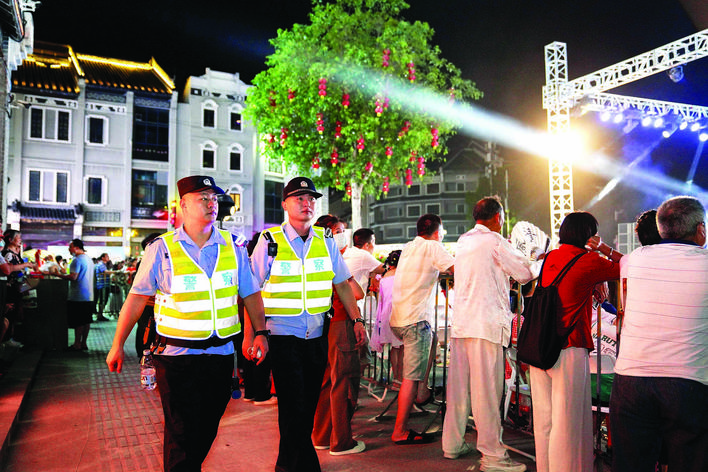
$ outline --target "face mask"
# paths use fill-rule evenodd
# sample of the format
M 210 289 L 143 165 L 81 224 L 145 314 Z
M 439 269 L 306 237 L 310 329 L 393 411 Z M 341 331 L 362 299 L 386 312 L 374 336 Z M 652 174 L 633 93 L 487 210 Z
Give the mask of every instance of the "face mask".
M 346 237 L 346 233 L 337 233 L 339 234 L 334 234 L 333 237 L 338 249 L 341 250 L 347 247 L 348 242 Z

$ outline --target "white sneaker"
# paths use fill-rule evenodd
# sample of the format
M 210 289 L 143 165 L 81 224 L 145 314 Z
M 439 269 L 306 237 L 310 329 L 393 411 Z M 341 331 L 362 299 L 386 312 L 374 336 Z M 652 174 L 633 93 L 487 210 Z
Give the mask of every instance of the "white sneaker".
M 253 401 L 253 404 L 256 405 L 262 406 L 273 405 L 277 404 L 277 397 L 273 396 L 272 395 L 269 399 L 261 401 Z
M 343 455 L 354 454 L 362 452 L 365 450 L 365 443 L 362 441 L 358 441 L 357 439 L 357 445 L 352 448 L 348 450 L 342 451 L 335 451 L 329 450 L 329 454 L 333 456 L 338 456 Z
M 480 463 L 480 470 L 488 472 L 523 472 L 527 469 L 526 465 L 515 461 L 508 457 L 500 458 L 483 457 Z
M 468 443 L 463 443 L 461 448 L 457 453 L 452 453 L 444 452 L 444 456 L 445 458 L 454 460 L 471 453 L 472 452 L 476 452 L 476 449 Z
M 317 450 L 326 450 L 330 448 L 330 446 L 328 445 L 314 445 L 314 448 Z

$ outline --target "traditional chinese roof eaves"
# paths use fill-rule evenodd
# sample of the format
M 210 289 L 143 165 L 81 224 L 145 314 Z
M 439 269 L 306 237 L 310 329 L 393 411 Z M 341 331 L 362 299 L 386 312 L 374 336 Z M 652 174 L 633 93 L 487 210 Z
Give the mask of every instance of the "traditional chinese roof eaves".
M 32 93 L 72 94 L 76 96 L 80 91 L 78 85 L 82 77 L 88 86 L 154 94 L 171 95 L 175 85 L 153 58 L 147 64 L 75 53 L 70 46 L 35 41 L 34 53 L 12 74 L 13 88 Z
M 76 219 L 76 212 L 74 207 L 61 207 L 35 206 L 19 205 L 21 221 L 40 223 L 56 223 L 73 224 Z

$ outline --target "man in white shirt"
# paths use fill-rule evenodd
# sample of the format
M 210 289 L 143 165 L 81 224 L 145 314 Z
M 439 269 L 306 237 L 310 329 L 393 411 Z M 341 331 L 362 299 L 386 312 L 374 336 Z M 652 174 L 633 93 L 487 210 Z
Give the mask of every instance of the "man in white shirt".
M 443 430 L 443 451 L 446 458 L 455 459 L 474 450 L 463 440 L 471 408 L 477 429 L 477 448 L 482 454 L 481 471 L 525 471 L 526 465 L 511 460 L 500 439 L 502 430 L 499 408 L 503 391 L 504 371 L 503 347 L 509 345 L 513 315 L 510 308 L 510 277 L 523 284 L 537 277 L 541 264 L 531 262 L 500 235 L 504 222 L 504 212 L 499 197 L 484 197 L 475 205 L 473 216 L 476 222 L 475 227 L 461 236 L 458 241 L 456 257 L 454 314 L 451 332 L 451 348 L 446 400 L 446 411 Z
M 700 201 L 694 197 L 680 196 L 665 201 L 658 209 L 656 219 L 662 243 L 641 247 L 620 259 L 621 279 L 626 282 L 626 306 L 610 404 L 613 444 L 613 471 L 628 472 L 654 470 L 662 444 L 667 453 L 668 470 L 672 471 L 693 472 L 708 470 L 708 345 L 708 252 L 706 248 L 706 212 Z
M 452 272 L 454 268 L 454 259 L 445 249 L 441 242 L 444 232 L 440 216 L 427 214 L 420 217 L 417 223 L 417 237 L 406 245 L 401 254 L 394 280 L 391 317 L 390 322 L 393 333 L 404 343 L 403 366 L 403 378 L 398 398 L 398 407 L 392 439 L 396 444 L 418 444 L 431 442 L 431 436 L 408 429 L 409 414 L 418 395 L 417 403 L 426 403 L 434 394 L 427 389 L 427 369 L 433 337 L 431 326 L 431 321 L 434 315 L 434 291 L 440 272 Z M 427 397 L 421 397 L 419 391 L 427 393 Z
M 361 228 L 353 233 L 353 247 L 348 247 L 343 254 L 343 258 L 349 269 L 353 277 L 366 293 L 370 276 L 374 274 L 382 274 L 385 266 L 372 255 L 375 247 L 375 238 L 373 230 L 366 228 Z M 364 305 L 365 299 L 357 301 L 358 306 L 363 318 L 364 316 Z M 371 315 L 371 313 L 366 313 L 366 315 Z

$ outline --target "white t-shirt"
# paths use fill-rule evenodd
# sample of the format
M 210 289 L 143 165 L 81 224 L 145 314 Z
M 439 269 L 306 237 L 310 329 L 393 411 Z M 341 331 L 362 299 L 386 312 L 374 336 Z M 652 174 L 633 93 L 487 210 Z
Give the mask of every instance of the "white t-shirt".
M 377 260 L 372 254 L 365 250 L 355 247 L 348 247 L 343 254 L 343 258 L 349 269 L 351 274 L 364 291 L 367 289 L 369 277 L 372 271 L 379 267 L 382 263 Z
M 615 372 L 621 375 L 647 377 L 675 377 L 693 380 L 708 385 L 708 250 L 695 245 L 679 243 L 664 243 L 641 247 L 621 259 L 621 279 L 627 279 L 627 301 L 621 336 L 621 341 Z
M 432 322 L 434 314 L 434 291 L 439 273 L 448 269 L 454 265 L 454 258 L 447 252 L 442 243 L 436 240 L 427 240 L 419 236 L 412 241 L 406 244 L 402 251 L 394 278 L 392 305 L 392 311 L 390 323 L 391 327 L 402 327 L 418 323 L 420 321 Z

